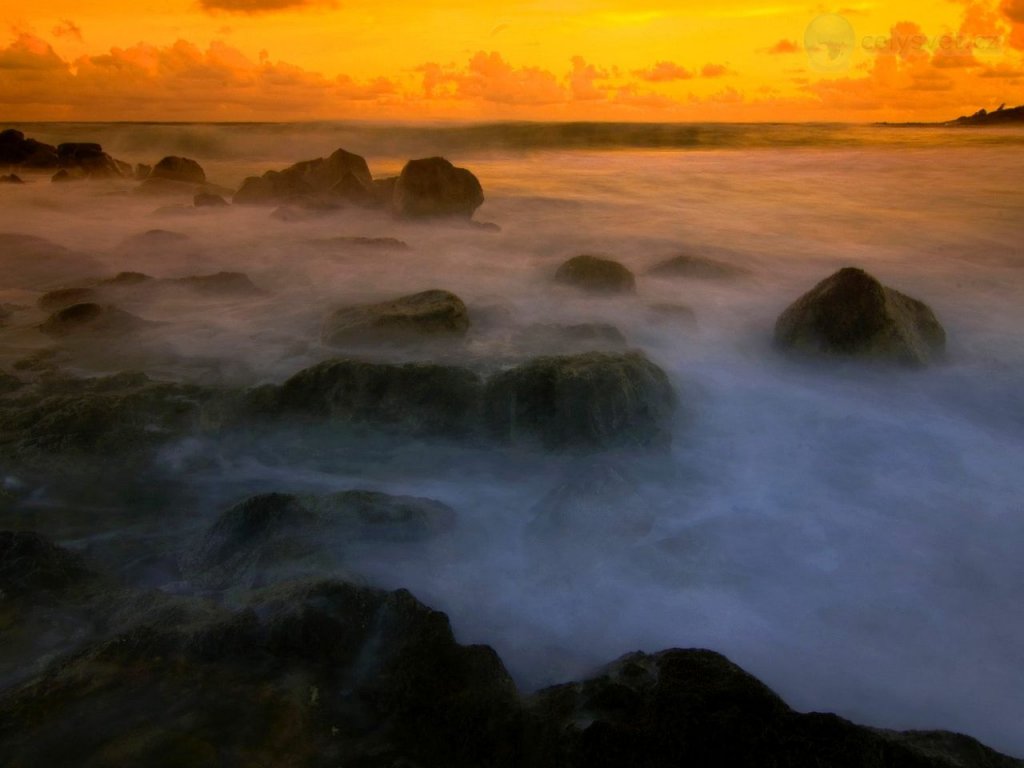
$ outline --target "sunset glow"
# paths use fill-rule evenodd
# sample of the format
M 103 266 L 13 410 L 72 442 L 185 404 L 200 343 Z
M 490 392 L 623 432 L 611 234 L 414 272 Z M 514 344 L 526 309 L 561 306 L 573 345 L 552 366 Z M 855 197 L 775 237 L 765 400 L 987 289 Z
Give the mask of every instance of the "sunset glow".
M 704 3 L 528 2 L 369 3 L 364 0 L 169 0 L 158 4 L 97 0 L 85 6 L 69 0 L 43 0 L 5 14 L 8 25 L 0 52 L 0 111 L 13 120 L 248 120 L 359 119 L 804 121 L 940 120 L 983 107 L 1019 103 L 1024 79 L 1024 2 L 1020 1 L 858 3 L 842 7 L 729 0 L 710 6 Z M 817 66 L 813 34 L 817 18 L 835 15 L 850 26 L 853 43 L 833 67 Z

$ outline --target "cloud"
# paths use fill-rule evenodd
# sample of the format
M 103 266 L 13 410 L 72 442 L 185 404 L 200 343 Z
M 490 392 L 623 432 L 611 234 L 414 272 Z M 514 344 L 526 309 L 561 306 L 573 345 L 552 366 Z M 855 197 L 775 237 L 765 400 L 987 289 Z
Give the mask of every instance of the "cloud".
M 69 37 L 81 42 L 83 41 L 82 30 L 77 24 L 70 20 L 64 19 L 52 29 L 52 33 L 56 38 Z
M 1001 6 L 1001 10 L 1006 17 L 1012 21 L 1019 24 L 1024 24 L 1024 0 L 1004 0 Z
M 218 12 L 248 14 L 259 14 L 317 6 L 331 6 L 335 4 L 330 0 L 199 0 L 199 4 L 203 10 L 214 13 Z
M 422 84 L 424 95 L 428 98 L 440 98 L 487 102 L 510 105 L 545 105 L 568 101 L 570 92 L 560 84 L 557 77 L 550 71 L 537 67 L 515 67 L 505 61 L 499 53 L 479 51 L 469 61 L 466 68 L 443 67 L 435 63 L 428 63 L 416 68 L 423 76 Z
M 659 61 L 650 68 L 638 70 L 634 70 L 633 74 L 643 80 L 650 82 L 666 82 L 690 79 L 694 77 L 693 73 L 685 68 L 670 61 Z
M 593 65 L 588 63 L 580 56 L 574 56 L 571 61 L 572 69 L 569 75 L 570 88 L 574 100 L 597 100 L 606 98 L 606 92 L 596 85 L 596 81 L 608 79 L 609 75 L 606 71 L 600 70 Z
M 794 41 L 786 39 L 781 39 L 765 51 L 773 55 L 777 55 L 797 53 L 800 51 L 799 45 Z
M 709 63 L 704 65 L 701 71 L 701 76 L 705 78 L 715 78 L 733 74 L 725 65 Z

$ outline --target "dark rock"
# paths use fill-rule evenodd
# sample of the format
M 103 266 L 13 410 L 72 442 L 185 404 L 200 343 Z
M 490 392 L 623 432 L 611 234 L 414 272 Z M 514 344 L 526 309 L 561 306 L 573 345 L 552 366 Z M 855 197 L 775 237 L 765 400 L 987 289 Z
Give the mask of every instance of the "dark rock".
M 25 182 L 18 176 L 14 174 L 0 176 L 0 184 L 24 184 Z
M 734 265 L 712 259 L 688 255 L 679 255 L 654 265 L 648 270 L 648 274 L 660 277 L 672 277 L 722 280 L 739 278 L 748 275 L 750 271 Z
M 365 204 L 374 198 L 371 175 L 364 159 L 340 148 L 326 159 L 322 158 L 300 162 L 281 171 L 268 171 L 261 177 L 248 177 L 234 197 L 234 202 L 242 204 L 272 204 L 303 196 L 331 198 L 361 204 Z
M 676 404 L 676 397 L 665 373 L 639 352 L 613 354 L 591 352 L 577 355 L 539 358 L 493 376 L 487 383 L 484 396 L 485 422 L 490 434 L 504 440 L 534 439 L 549 449 L 597 449 L 620 446 L 665 446 L 671 441 L 671 423 Z
M 93 288 L 83 287 L 79 288 L 67 288 L 54 290 L 46 293 L 37 300 L 37 305 L 41 310 L 52 312 L 66 308 L 76 304 L 94 302 L 97 298 L 97 293 Z
M 58 337 L 82 333 L 118 335 L 135 332 L 150 324 L 145 321 L 116 307 L 89 302 L 71 305 L 52 314 L 39 328 L 45 334 Z
M 409 250 L 409 245 L 404 241 L 391 237 L 376 237 L 343 236 L 310 241 L 315 245 L 328 249 L 339 247 L 344 249 L 353 248 L 372 250 L 393 251 L 400 251 Z
M 68 178 L 82 178 L 95 179 L 118 178 L 123 176 L 121 166 L 96 143 L 64 143 L 57 146 L 58 162 L 60 167 L 68 172 Z
M 394 192 L 399 177 L 395 176 L 381 179 L 374 179 L 372 185 L 372 190 L 378 205 L 390 209 L 394 198 Z
M 143 181 L 150 177 L 153 170 L 151 165 L 139 163 L 135 165 L 133 172 L 133 176 L 136 181 Z
M 22 132 L 14 129 L 8 129 L 0 132 L 0 166 L 13 166 L 28 169 L 52 169 L 58 166 L 57 148 L 32 139 L 27 139 Z
M 125 271 L 119 273 L 113 277 L 98 281 L 96 286 L 122 287 L 135 286 L 150 282 L 156 279 L 141 272 Z
M 562 264 L 555 273 L 555 280 L 560 283 L 572 286 L 593 293 L 627 293 L 635 291 L 635 278 L 632 272 L 616 261 L 588 255 L 582 255 L 570 259 Z
M 401 342 L 430 337 L 461 335 L 467 331 L 470 323 L 466 306 L 458 296 L 444 290 L 429 290 L 390 301 L 338 309 L 324 319 L 321 336 L 323 343 L 336 346 L 394 341 Z
M 96 574 L 87 567 L 81 557 L 55 545 L 36 533 L 0 531 L 0 600 L 21 600 L 45 594 L 54 594 L 77 588 L 94 579 Z
M 224 207 L 230 204 L 220 195 L 209 193 L 199 193 L 194 196 L 193 203 L 194 207 Z
M 300 371 L 280 386 L 260 387 L 250 392 L 247 400 L 246 415 L 276 418 L 287 417 L 337 424 L 364 425 L 411 434 L 458 436 L 472 432 L 477 428 L 482 387 L 479 377 L 469 370 L 453 366 L 415 363 L 397 365 L 341 359 L 328 361 Z
M 68 169 L 59 169 L 51 178 L 51 182 L 59 183 L 64 182 L 72 181 L 76 179 Z
M 410 218 L 453 216 L 469 219 L 484 200 L 482 187 L 473 173 L 466 169 L 453 166 L 448 160 L 439 157 L 408 161 L 395 183 L 391 199 L 392 208 L 398 215 Z
M 209 530 L 201 544 L 187 556 L 184 569 L 192 580 L 208 588 L 225 589 L 251 586 L 255 582 L 266 582 L 271 578 L 267 571 L 280 567 L 286 579 L 303 570 L 304 561 L 310 561 L 308 572 L 322 574 L 342 567 L 349 547 L 353 542 L 369 540 L 394 540 L 407 541 L 425 539 L 450 529 L 454 524 L 455 512 L 448 506 L 434 500 L 359 490 L 351 490 L 320 497 L 271 493 L 251 497 L 223 513 Z
M 160 160 L 153 168 L 147 178 L 158 178 L 201 185 L 206 183 L 206 175 L 201 166 L 195 161 L 184 157 L 168 156 Z
M 775 327 L 775 342 L 780 348 L 804 355 L 845 356 L 922 366 L 942 357 L 945 347 L 945 332 L 929 307 L 923 303 L 885 286 L 859 268 L 844 268 L 821 282 L 788 307 L 779 318 Z

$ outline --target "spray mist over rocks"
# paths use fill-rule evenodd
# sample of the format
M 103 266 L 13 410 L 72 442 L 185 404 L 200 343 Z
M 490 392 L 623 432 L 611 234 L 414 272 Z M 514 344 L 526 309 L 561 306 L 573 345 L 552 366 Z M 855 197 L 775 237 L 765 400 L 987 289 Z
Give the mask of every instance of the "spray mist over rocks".
M 0 661 L 4 708 L 15 690 L 51 709 L 55 688 L 24 688 L 39 674 L 71 686 L 49 663 L 79 648 L 75 669 L 102 678 L 119 699 L 131 660 L 163 654 L 194 674 L 146 665 L 147 691 L 166 680 L 215 729 L 212 690 L 188 683 L 208 675 L 249 702 L 261 679 L 278 681 L 273 706 L 245 714 L 256 722 L 315 722 L 319 711 L 373 725 L 376 713 L 347 710 L 322 670 L 333 665 L 400 713 L 423 707 L 483 715 L 504 740 L 522 721 L 626 723 L 594 702 L 628 688 L 628 712 L 643 713 L 667 682 L 709 676 L 755 703 L 760 718 L 818 734 L 825 721 L 792 719 L 787 712 L 827 711 L 872 727 L 962 731 L 1007 754 L 1024 755 L 1021 731 L 1024 506 L 1024 376 L 1022 133 L 829 126 L 598 126 L 153 125 L 15 125 L 42 145 L 98 143 L 120 173 L 53 184 L 58 167 L 11 169 L 25 184 L 0 184 L 0 523 L 2 563 L 46 563 L 47 583 L 2 582 L 19 620 Z M 430 738 L 452 724 L 394 720 L 384 738 L 393 756 L 468 765 L 495 744 L 455 756 Z M 956 742 L 855 732 L 866 750 L 917 761 L 938 743 L 969 765 L 1014 765 Z M 357 614 L 381 630 L 372 637 L 352 634 L 336 649 L 298 643 L 301 626 L 336 627 Z M 602 273 L 627 290 L 587 290 L 599 277 L 556 279 L 560 267 L 580 255 L 619 265 Z M 586 743 L 533 734 L 524 742 L 559 765 L 587 763 Z M 395 210 L 397 181 L 410 158 L 445 158 L 473 175 L 481 190 L 439 162 L 419 171 Z M 432 666 L 446 674 L 380 690 L 380 671 Z M 298 725 L 264 750 L 329 744 Z M 40 757 L 35 740 L 0 734 L 25 762 Z M 236 676 L 218 649 L 233 649 L 257 671 Z M 343 734 L 351 755 L 376 748 L 363 731 Z M 656 653 L 669 648 L 711 648 L 739 666 L 700 652 Z M 202 757 L 207 736 L 174 743 Z M 235 198 L 247 186 L 266 199 L 249 205 Z M 105 645 L 120 632 L 136 643 Z M 662 743 L 645 730 L 635 744 Z M 722 756 L 725 739 L 705 745 Z

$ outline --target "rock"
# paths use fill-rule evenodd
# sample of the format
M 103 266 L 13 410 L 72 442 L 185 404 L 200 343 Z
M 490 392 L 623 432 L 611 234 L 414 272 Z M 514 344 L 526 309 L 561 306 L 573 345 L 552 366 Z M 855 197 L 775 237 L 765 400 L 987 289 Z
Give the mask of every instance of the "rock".
M 156 279 L 141 272 L 123 271 L 113 277 L 98 281 L 96 286 L 121 287 L 135 286 L 154 281 Z
M 988 749 L 966 736 L 924 732 L 901 733 L 861 727 L 830 714 L 793 712 L 772 690 L 718 653 L 699 649 L 672 649 L 653 654 L 634 653 L 626 655 L 589 680 L 545 689 L 532 698 L 528 711 L 561 737 L 549 758 L 555 765 L 600 768 L 628 765 L 668 768 L 680 765 L 680 755 L 685 755 L 686 765 L 797 768 L 826 765 L 832 768 L 950 768 L 969 765 L 973 768 L 1009 768 L 1023 764 Z
M 923 367 L 942 357 L 945 349 L 945 332 L 930 308 L 923 303 L 885 286 L 862 270 L 855 268 L 844 268 L 822 281 L 788 307 L 776 321 L 775 342 L 779 348 L 803 355 L 856 357 Z
M 61 168 L 68 172 L 67 179 L 77 178 L 98 179 L 119 178 L 123 175 L 121 166 L 109 155 L 103 151 L 101 145 L 94 143 L 64 143 L 57 146 L 58 162 Z
M 336 346 L 379 343 L 383 341 L 406 342 L 426 337 L 460 336 L 468 330 L 470 322 L 466 306 L 458 296 L 444 290 L 429 290 L 385 302 L 341 308 L 328 315 L 323 322 L 321 337 L 324 344 Z
M 671 423 L 677 399 L 665 373 L 639 352 L 617 353 L 590 352 L 576 355 L 538 358 L 496 375 L 487 382 L 484 395 L 484 418 L 487 429 L 494 437 L 504 440 L 533 439 L 550 449 L 598 449 L 633 446 L 665 446 L 671 442 Z
M 51 178 L 51 182 L 58 183 L 76 180 L 77 177 L 72 175 L 73 174 L 66 169 L 60 169 Z
M 8 129 L 0 132 L 0 166 L 10 166 L 28 169 L 51 169 L 58 167 L 58 156 L 56 147 L 31 139 L 27 139 L 22 132 L 14 129 Z
M 24 184 L 25 182 L 18 176 L 14 174 L 0 176 L 0 184 Z
M 134 168 L 133 173 L 133 178 L 137 181 L 143 181 L 150 177 L 153 170 L 152 166 L 147 164 L 137 163 Z
M 271 569 L 280 568 L 286 578 L 294 578 L 297 572 L 322 573 L 336 571 L 344 565 L 345 554 L 352 543 L 369 540 L 413 541 L 427 538 L 450 529 L 454 524 L 455 512 L 448 506 L 434 500 L 357 490 L 351 490 L 320 497 L 271 493 L 251 497 L 223 513 L 209 530 L 201 544 L 188 555 L 183 569 L 193 580 L 207 588 L 220 589 L 250 587 L 254 583 L 268 583 Z
M 712 259 L 688 255 L 679 255 L 654 265 L 646 273 L 658 277 L 670 277 L 721 280 L 740 278 L 749 275 L 749 271 L 734 265 Z
M 206 183 L 206 174 L 200 165 L 195 161 L 184 157 L 168 156 L 160 160 L 153 168 L 146 178 L 158 178 L 200 185 Z
M 407 243 L 399 239 L 391 237 L 376 237 L 343 236 L 309 241 L 314 245 L 332 250 L 336 248 L 345 249 L 354 248 L 371 250 L 392 251 L 403 251 L 411 249 Z
M 39 330 L 48 335 L 60 337 L 82 333 L 120 335 L 137 331 L 149 325 L 146 321 L 111 305 L 105 305 L 89 302 L 74 304 L 55 312 L 39 326 Z
M 43 595 L 53 595 L 78 588 L 95 578 L 96 574 L 87 567 L 81 557 L 55 545 L 38 534 L 31 532 L 0 531 L 0 600 L 23 600 Z
M 223 271 L 214 274 L 183 277 L 161 282 L 165 282 L 181 286 L 205 294 L 228 296 L 252 296 L 263 295 L 263 291 L 253 284 L 250 278 L 245 273 Z
M 395 176 L 381 179 L 374 179 L 371 188 L 378 205 L 382 207 L 390 209 L 394 198 L 394 192 L 399 177 Z
M 196 601 L 160 599 L 109 639 L 97 641 L 0 699 L 0 749 L 9 767 L 77 765 L 215 766 L 276 765 L 307 766 L 445 766 L 453 768 L 511 764 L 523 723 L 515 687 L 494 651 L 484 646 L 457 645 L 446 616 L 425 606 L 404 590 L 388 592 L 341 582 L 299 582 L 255 594 L 237 612 Z
M 559 266 L 555 274 L 555 281 L 593 293 L 611 294 L 620 293 L 630 293 L 635 291 L 635 278 L 632 272 L 616 261 L 588 255 L 582 255 L 570 259 Z
M 52 312 L 66 308 L 76 304 L 94 302 L 97 298 L 97 293 L 93 288 L 83 287 L 79 288 L 69 288 L 59 289 L 45 293 L 37 301 L 37 305 L 42 311 Z
M 247 398 L 245 412 L 246 417 L 295 418 L 333 424 L 362 425 L 416 435 L 462 436 L 475 431 L 479 422 L 479 409 L 482 387 L 480 379 L 475 373 L 459 367 L 420 363 L 389 364 L 340 359 L 328 361 L 300 371 L 281 385 L 261 387 L 251 391 Z
M 0 285 L 7 289 L 18 288 L 33 290 L 44 290 L 52 286 L 57 281 L 72 281 L 94 274 L 102 267 L 97 261 L 87 254 L 71 250 L 42 238 L 24 234 L 0 233 L 0 253 L 4 254 L 0 262 Z
M 195 208 L 204 207 L 224 207 L 230 204 L 221 196 L 216 194 L 200 192 L 194 196 L 193 204 Z
M 395 183 L 392 195 L 392 208 L 398 215 L 409 218 L 436 217 L 459 217 L 469 219 L 484 200 L 482 188 L 477 178 L 467 169 L 454 167 L 447 159 L 439 157 L 408 161 Z
M 322 158 L 300 162 L 281 171 L 268 171 L 261 177 L 248 177 L 233 198 L 236 204 L 275 204 L 297 197 L 331 198 L 365 205 L 374 198 L 371 175 L 364 159 L 343 149 L 339 149 L 326 159 Z

